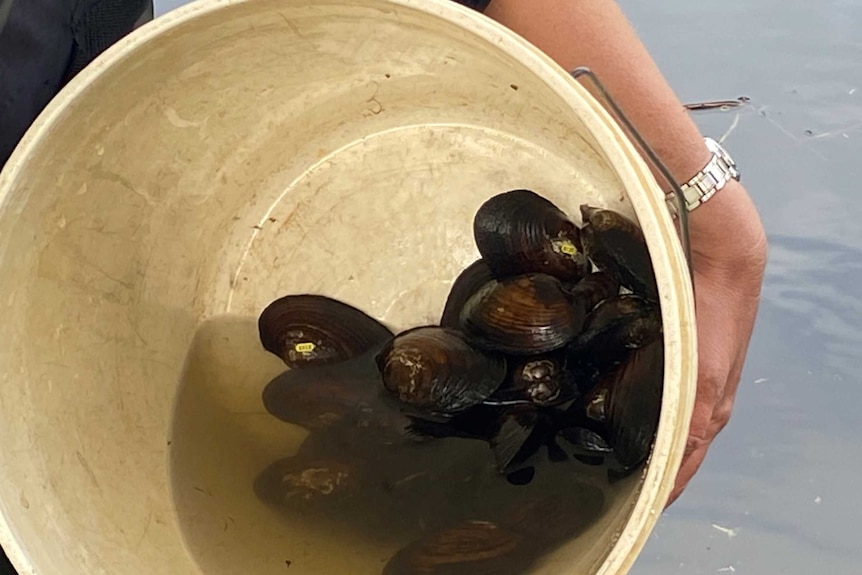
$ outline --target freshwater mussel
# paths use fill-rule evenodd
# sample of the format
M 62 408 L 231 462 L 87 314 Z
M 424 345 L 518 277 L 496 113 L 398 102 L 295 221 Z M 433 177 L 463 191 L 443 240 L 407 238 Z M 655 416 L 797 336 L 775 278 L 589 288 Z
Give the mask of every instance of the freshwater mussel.
M 291 368 L 310 367 L 335 363 L 354 357 L 381 345 L 394 335 L 389 329 L 357 308 L 329 297 L 311 294 L 284 296 L 270 303 L 259 316 L 258 323 L 260 339 L 264 349 L 278 356 Z
M 648 458 L 658 424 L 661 409 L 664 357 L 664 347 L 661 339 L 654 339 L 649 343 L 631 351 L 626 360 L 611 370 L 600 375 L 593 388 L 576 401 L 559 420 L 563 425 L 558 434 L 575 446 L 572 454 L 583 456 L 606 456 L 609 463 L 609 471 L 618 476 L 624 476 L 640 466 Z
M 580 306 L 574 305 L 559 279 L 552 276 L 540 273 L 532 273 L 501 280 L 491 280 L 468 299 L 461 311 L 460 320 L 461 329 L 470 341 L 483 349 L 515 355 L 532 355 L 545 353 L 561 348 L 571 341 L 581 330 L 586 314 Z
M 441 416 L 458 412 L 480 403 L 490 396 L 501 384 L 506 374 L 506 362 L 502 356 L 481 351 L 472 346 L 460 331 L 437 326 L 424 326 L 405 331 L 394 338 L 384 347 L 377 357 L 378 366 L 382 375 L 384 387 L 404 405 L 412 408 L 414 413 Z
M 614 277 L 620 284 L 636 294 L 654 301 L 658 299 L 657 287 L 653 272 L 652 264 L 645 238 L 641 229 L 635 222 L 616 211 L 594 207 L 583 204 L 580 208 L 583 221 L 580 237 L 586 254 L 594 264 Z
M 582 249 L 579 230 L 566 214 L 551 202 L 530 190 L 516 189 L 494 196 L 481 205 L 474 217 L 474 238 L 479 251 L 491 269 L 498 278 L 529 273 L 545 273 L 567 281 L 576 281 L 591 271 L 589 263 Z
M 374 443 L 387 446 L 395 436 L 424 441 L 458 438 L 487 442 L 495 470 L 515 486 L 532 482 L 544 452 L 552 463 L 575 460 L 592 465 L 607 464 L 610 473 L 629 474 L 648 458 L 660 414 L 663 373 L 663 341 L 656 285 L 644 236 L 636 223 L 613 210 L 583 205 L 580 227 L 551 202 L 530 190 L 518 189 L 497 195 L 480 206 L 472 225 L 480 257 L 458 275 L 449 293 L 438 325 L 416 326 L 397 334 L 354 307 L 320 296 L 287 296 L 272 303 L 260 317 L 260 337 L 265 349 L 281 357 L 291 369 L 272 381 L 263 394 L 269 412 L 322 434 L 346 425 L 357 428 L 356 445 L 330 454 L 325 466 L 314 460 L 275 463 L 272 472 L 288 479 L 279 493 L 315 497 L 330 487 L 347 488 L 346 478 L 362 478 L 362 466 L 375 466 Z M 530 530 L 547 528 L 544 513 L 552 508 L 466 522 L 433 533 L 396 553 L 384 571 L 386 575 L 520 573 L 539 552 Z M 353 454 L 340 460 L 339 451 Z M 560 531 L 560 540 L 572 534 Z

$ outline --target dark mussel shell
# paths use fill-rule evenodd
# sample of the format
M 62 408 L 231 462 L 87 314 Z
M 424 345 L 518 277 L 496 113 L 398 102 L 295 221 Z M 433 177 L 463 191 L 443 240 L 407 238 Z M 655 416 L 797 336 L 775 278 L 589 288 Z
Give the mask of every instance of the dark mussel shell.
M 574 426 L 563 429 L 559 432 L 559 436 L 570 449 L 571 455 L 583 463 L 594 465 L 599 465 L 605 461 L 605 458 L 613 455 L 613 450 L 604 438 L 597 432 L 591 429 L 584 427 Z
M 298 425 L 313 431 L 330 430 L 338 426 L 347 429 L 361 429 L 363 439 L 379 445 L 408 440 L 412 442 L 420 439 L 409 430 L 411 419 L 400 412 L 381 397 L 382 380 L 376 364 L 374 354 L 370 352 L 358 357 L 336 364 L 307 369 L 288 370 L 275 378 L 265 387 L 262 396 L 264 406 L 270 414 L 281 420 Z
M 357 493 L 362 485 L 362 467 L 357 462 L 346 459 L 337 459 L 333 457 L 319 458 L 300 455 L 289 457 L 275 461 L 259 474 L 254 483 L 254 490 L 259 499 L 268 504 L 278 507 L 306 502 L 317 502 L 334 503 Z
M 580 209 L 583 220 L 583 226 L 581 230 L 581 240 L 588 257 L 598 268 L 607 272 L 614 276 L 622 286 L 643 297 L 656 301 L 658 297 L 657 287 L 648 248 L 642 230 L 636 223 L 615 211 L 582 205 Z
M 562 280 L 576 281 L 591 271 L 589 263 L 581 247 L 578 227 L 559 209 L 550 201 L 529 190 L 519 189 L 494 196 L 481 205 L 474 218 L 474 237 L 478 250 L 498 278 L 535 272 L 550 274 Z
M 394 336 L 389 329 L 357 308 L 325 296 L 304 294 L 284 296 L 270 303 L 262 312 L 258 321 L 260 340 L 266 350 L 278 356 L 291 368 L 309 367 L 340 362 L 381 346 Z
M 499 429 L 500 423 L 499 408 L 495 406 L 487 406 L 483 402 L 451 416 L 442 421 L 413 417 L 407 431 L 419 438 L 448 438 L 453 437 L 486 441 L 490 442 Z
M 469 298 L 490 281 L 494 279 L 494 275 L 487 263 L 484 259 L 479 259 L 461 272 L 454 282 L 447 298 L 440 322 L 440 326 L 459 329 L 461 311 Z
M 498 472 L 502 474 L 509 474 L 528 465 L 532 458 L 547 442 L 549 435 L 549 426 L 545 418 L 536 410 L 527 406 L 518 406 L 504 411 L 500 416 L 499 430 L 490 442 Z
M 489 399 L 485 401 L 485 405 L 511 405 L 521 403 L 529 403 L 539 406 L 552 405 L 573 399 L 577 393 L 573 372 L 566 367 L 566 355 L 562 353 L 551 353 L 537 356 L 511 356 L 507 358 L 508 370 L 506 381 Z
M 582 308 L 572 305 L 559 280 L 547 274 L 527 274 L 504 280 L 492 280 L 469 299 L 461 312 L 461 329 L 471 342 L 484 349 L 515 355 L 535 355 L 549 352 L 565 346 L 581 331 L 587 313 Z
M 540 497 L 526 503 L 518 501 L 511 509 L 506 510 L 500 521 L 501 526 L 522 537 L 529 543 L 531 552 L 539 556 L 572 539 L 591 525 L 600 517 L 605 505 L 605 495 L 599 487 L 584 483 L 573 477 L 565 489 L 558 489 L 548 493 L 543 492 Z
M 471 346 L 460 331 L 436 326 L 424 326 L 403 332 L 390 341 L 377 356 L 377 365 L 383 379 L 383 386 L 405 405 L 421 413 L 453 414 L 480 403 L 492 394 L 502 382 L 506 373 L 506 363 L 503 357 L 482 352 Z
M 643 298 L 629 294 L 607 298 L 588 315 L 583 331 L 569 346 L 569 361 L 575 364 L 602 372 L 612 368 L 625 360 L 633 349 L 642 347 L 660 338 L 662 331 L 660 310 L 657 305 Z
M 598 304 L 607 299 L 618 295 L 620 291 L 620 284 L 612 275 L 601 270 L 591 273 L 581 280 L 573 284 L 566 286 L 566 290 L 570 295 L 574 304 L 579 305 L 584 308 L 589 312 L 593 310 Z
M 576 408 L 589 420 L 598 424 L 596 429 L 614 451 L 614 458 L 624 472 L 637 467 L 647 459 L 654 439 L 660 417 L 664 372 L 664 347 L 661 339 L 631 353 L 627 361 L 601 379 L 594 389 L 584 396 L 582 404 Z
M 535 560 L 534 554 L 522 552 L 526 546 L 523 539 L 491 521 L 469 520 L 452 527 L 440 530 L 412 543 L 395 554 L 384 568 L 383 575 L 519 575 Z

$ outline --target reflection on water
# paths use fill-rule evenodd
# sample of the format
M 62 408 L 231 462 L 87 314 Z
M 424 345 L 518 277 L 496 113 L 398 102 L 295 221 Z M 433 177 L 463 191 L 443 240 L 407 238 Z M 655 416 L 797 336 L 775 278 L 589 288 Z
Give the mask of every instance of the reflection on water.
M 675 0 L 657 4 L 620 1 L 683 101 L 748 95 L 753 105 L 741 111 L 726 144 L 743 169 L 743 181 L 758 205 L 770 239 L 770 255 L 761 308 L 733 418 L 712 449 L 705 464 L 683 497 L 665 514 L 632 571 L 633 575 L 732 573 L 807 575 L 814 572 L 856 573 L 862 554 L 856 535 L 862 508 L 856 479 L 862 472 L 859 407 L 862 403 L 862 212 L 858 181 L 862 155 L 862 4 L 859 0 L 787 1 L 692 3 Z M 724 134 L 738 115 L 734 112 L 694 116 L 706 134 Z

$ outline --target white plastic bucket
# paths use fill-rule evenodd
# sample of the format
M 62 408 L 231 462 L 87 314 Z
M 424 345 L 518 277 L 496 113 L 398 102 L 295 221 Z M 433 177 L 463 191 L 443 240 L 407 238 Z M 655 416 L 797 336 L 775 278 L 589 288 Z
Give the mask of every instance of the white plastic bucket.
M 265 413 L 260 401 L 261 386 L 284 367 L 256 344 L 255 319 L 265 304 L 285 293 L 319 292 L 352 303 L 397 330 L 437 320 L 454 276 L 477 257 L 471 231 L 472 214 L 485 199 L 508 188 L 532 188 L 577 218 L 577 206 L 585 201 L 636 216 L 648 239 L 660 292 L 666 353 L 663 407 L 656 446 L 645 475 L 623 482 L 601 521 L 545 559 L 533 573 L 626 574 L 663 509 L 681 458 L 695 391 L 696 355 L 692 293 L 682 252 L 656 181 L 620 129 L 579 84 L 527 42 L 475 12 L 438 0 L 204 0 L 163 16 L 112 47 L 54 99 L 23 140 L 0 176 L 0 378 L 0 439 L 4 461 L 0 478 L 0 541 L 22 575 L 289 573 L 287 560 L 303 573 L 372 573 L 363 566 L 392 552 L 342 540 L 300 559 L 279 556 L 297 530 L 261 513 L 248 486 L 260 467 L 296 445 L 302 435 Z M 172 441 L 203 446 L 177 456 Z M 177 478 L 178 467 L 208 483 Z

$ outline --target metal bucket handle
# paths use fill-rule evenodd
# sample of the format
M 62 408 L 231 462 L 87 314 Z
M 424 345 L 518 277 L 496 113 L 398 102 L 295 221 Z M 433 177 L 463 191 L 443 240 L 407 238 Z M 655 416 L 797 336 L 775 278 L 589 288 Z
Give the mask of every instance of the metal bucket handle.
M 634 139 L 654 168 L 658 170 L 671 186 L 672 190 L 666 197 L 667 207 L 675 221 L 682 248 L 692 281 L 692 289 L 694 288 L 688 219 L 688 212 L 682 202 L 683 194 L 680 187 L 667 168 L 638 132 L 613 99 L 610 94 L 592 70 L 587 67 L 578 67 L 570 72 L 571 76 L 576 79 L 586 77 L 592 82 L 604 104 L 615 116 L 629 136 Z

